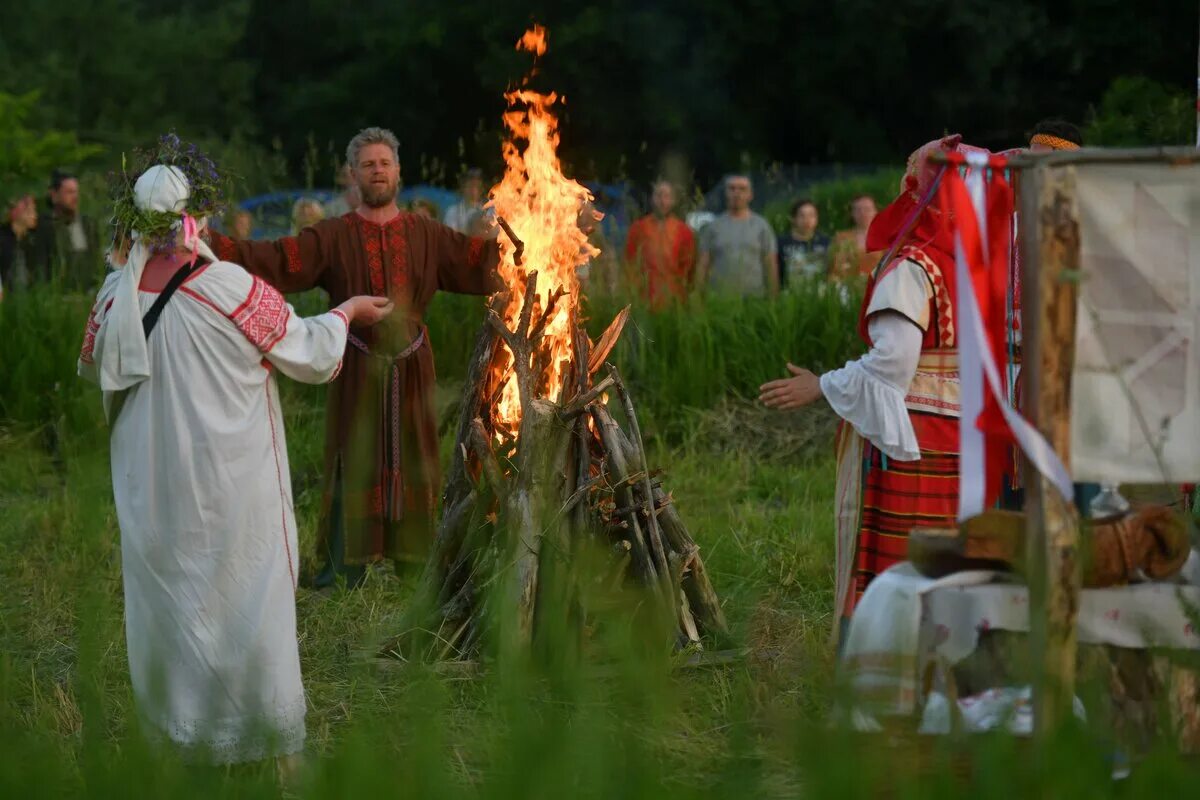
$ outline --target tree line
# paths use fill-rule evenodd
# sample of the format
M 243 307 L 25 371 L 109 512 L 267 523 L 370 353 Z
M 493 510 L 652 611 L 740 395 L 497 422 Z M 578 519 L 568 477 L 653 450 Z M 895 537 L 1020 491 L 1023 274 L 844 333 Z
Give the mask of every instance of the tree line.
M 748 0 L 742 3 L 684 0 L 492 0 L 486 3 L 422 3 L 391 0 L 176 0 L 43 0 L 8 12 L 0 29 L 0 92 L 39 92 L 35 122 L 115 151 L 173 127 L 188 135 L 255 149 L 248 166 L 261 169 L 264 153 L 290 179 L 329 185 L 334 163 L 352 131 L 372 123 L 391 127 L 400 136 L 407 178 L 449 181 L 467 164 L 498 172 L 503 92 L 529 70 L 530 57 L 513 49 L 514 41 L 533 20 L 548 26 L 551 38 L 533 83 L 564 95 L 562 155 L 580 177 L 648 179 L 671 156 L 704 182 L 728 170 L 771 163 L 896 163 L 918 144 L 946 130 L 962 131 L 971 142 L 998 149 L 1019 144 L 1036 119 L 1053 115 L 1084 124 L 1102 120 L 1101 101 L 1119 78 L 1131 77 L 1117 113 L 1142 116 L 1097 128 L 1110 139 L 1188 139 L 1199 13 L 1194 0 L 1142 4 L 1110 0 L 1013 0 L 1000 4 L 970 0 Z

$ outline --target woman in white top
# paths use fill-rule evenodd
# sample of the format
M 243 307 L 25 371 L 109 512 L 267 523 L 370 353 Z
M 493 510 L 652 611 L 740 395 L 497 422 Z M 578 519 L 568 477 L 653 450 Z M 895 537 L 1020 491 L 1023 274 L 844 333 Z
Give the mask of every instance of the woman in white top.
M 309 384 L 332 381 L 339 372 L 349 324 L 372 325 L 392 310 L 387 298 L 355 297 L 329 312 L 307 319 L 298 317 L 277 291 L 232 263 L 218 261 L 197 234 L 205 225 L 188 215 L 189 178 L 178 166 L 151 166 L 135 183 L 132 199 L 138 209 L 179 215 L 174 252 L 154 255 L 135 229 L 128 258 L 105 281 L 90 315 L 79 360 L 79 374 L 100 384 L 111 429 L 111 469 L 121 538 L 127 639 L 132 683 L 139 712 L 151 734 L 169 739 L 188 755 L 223 764 L 296 754 L 303 748 L 305 705 L 298 655 L 294 598 L 298 565 L 296 527 L 276 371 Z M 162 309 L 155 328 L 145 334 L 142 320 L 182 266 L 195 264 Z

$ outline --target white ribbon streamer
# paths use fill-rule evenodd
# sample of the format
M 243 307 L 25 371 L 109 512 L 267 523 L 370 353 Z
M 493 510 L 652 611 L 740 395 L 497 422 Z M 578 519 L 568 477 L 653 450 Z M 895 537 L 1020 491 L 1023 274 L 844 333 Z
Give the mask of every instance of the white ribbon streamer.
M 983 433 L 977 427 L 977 420 L 983 409 L 985 385 L 996 400 L 1020 448 L 1037 470 L 1049 480 L 1068 502 L 1074 497 L 1072 480 L 1064 464 L 1044 437 L 1012 407 L 1003 389 L 999 369 L 989 348 L 967 258 L 960 234 L 955 230 L 957 294 L 959 319 L 959 354 L 962 410 L 960 420 L 960 492 L 958 518 L 961 522 L 984 512 L 986 493 L 986 459 Z M 982 253 L 988 253 L 984 175 L 987 164 L 987 154 L 967 154 L 968 169 L 966 184 L 978 223 Z

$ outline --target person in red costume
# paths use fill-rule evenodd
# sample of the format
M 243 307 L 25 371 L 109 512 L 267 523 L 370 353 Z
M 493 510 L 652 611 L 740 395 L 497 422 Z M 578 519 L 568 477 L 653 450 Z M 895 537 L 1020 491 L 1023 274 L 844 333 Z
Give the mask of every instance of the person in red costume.
M 868 282 L 858 329 L 869 349 L 864 356 L 822 376 L 788 363 L 790 377 L 765 383 L 759 399 L 770 408 L 794 409 L 824 398 L 843 421 L 838 434 L 836 617 L 846 619 L 874 576 L 906 558 L 908 533 L 915 527 L 953 527 L 958 505 L 959 449 L 958 418 L 960 409 L 955 320 L 955 269 L 953 234 L 945 214 L 933 200 L 940 168 L 928 161 L 931 153 L 972 150 L 956 134 L 925 144 L 910 156 L 899 196 L 875 217 L 868 231 L 867 248 L 887 253 Z

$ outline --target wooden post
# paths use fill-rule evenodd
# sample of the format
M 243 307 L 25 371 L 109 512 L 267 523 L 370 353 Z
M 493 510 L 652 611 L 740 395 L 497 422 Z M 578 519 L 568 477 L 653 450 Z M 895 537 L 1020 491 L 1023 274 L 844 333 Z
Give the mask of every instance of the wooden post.
M 1039 166 L 1022 174 L 1021 206 L 1023 289 L 1023 372 L 1025 412 L 1066 465 L 1070 463 L 1071 376 L 1074 360 L 1077 287 L 1080 264 L 1080 245 L 1074 168 Z M 1035 736 L 1042 740 L 1072 714 L 1076 662 L 1076 624 L 1081 578 L 1079 516 L 1072 503 L 1026 461 L 1027 552 L 1031 639 L 1033 659 Z

